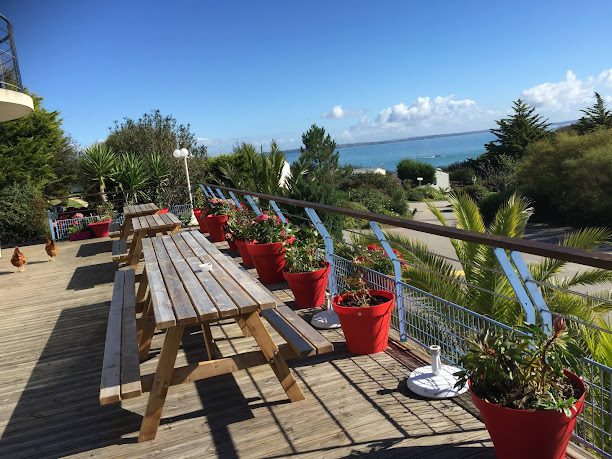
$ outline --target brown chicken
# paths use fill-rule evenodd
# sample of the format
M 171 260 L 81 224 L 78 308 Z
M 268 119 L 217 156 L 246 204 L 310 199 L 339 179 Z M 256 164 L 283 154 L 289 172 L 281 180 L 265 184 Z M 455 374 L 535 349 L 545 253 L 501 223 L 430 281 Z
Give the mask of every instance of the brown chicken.
M 50 261 L 54 261 L 54 258 L 57 256 L 58 252 L 58 248 L 54 242 L 47 238 L 45 249 L 46 252 L 50 258 Z
M 15 249 L 13 255 L 11 259 L 11 264 L 16 267 L 18 271 L 22 271 L 25 269 L 26 259 L 25 255 L 20 251 L 18 247 L 15 247 Z

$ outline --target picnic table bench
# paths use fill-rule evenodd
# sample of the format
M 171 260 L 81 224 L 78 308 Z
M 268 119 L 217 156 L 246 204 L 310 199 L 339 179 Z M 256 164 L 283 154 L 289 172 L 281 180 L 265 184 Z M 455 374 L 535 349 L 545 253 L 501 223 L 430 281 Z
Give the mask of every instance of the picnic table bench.
M 132 219 L 141 216 L 152 215 L 158 212 L 159 208 L 153 203 L 148 203 L 144 204 L 128 205 L 123 207 L 124 217 L 124 223 L 119 232 L 114 231 L 108 234 L 112 238 L 118 237 L 120 238 L 112 243 L 112 253 L 113 261 L 122 262 L 126 260 L 129 250 L 128 236 L 132 230 Z
M 149 391 L 149 397 L 139 436 L 139 441 L 151 440 L 156 435 L 169 386 L 200 380 L 264 364 L 269 364 L 291 402 L 303 400 L 304 396 L 286 363 L 286 359 L 322 354 L 333 350 L 333 345 L 289 308 L 279 303 L 275 296 L 253 278 L 232 259 L 224 255 L 198 231 L 187 231 L 182 233 L 142 239 L 145 266 L 138 289 L 133 286 L 133 270 L 126 270 L 116 278 L 109 318 L 100 393 L 100 404 L 114 403 Z M 260 350 L 222 357 L 213 339 L 209 324 L 230 318 L 235 319 L 245 336 L 252 336 Z M 198 362 L 175 368 L 176 358 L 182 340 L 184 328 L 189 326 L 200 326 L 208 360 Z M 155 374 L 134 375 L 135 363 L 148 358 L 152 338 L 156 329 L 166 332 Z M 263 316 L 287 343 L 277 346 L 263 323 Z M 134 312 L 142 304 L 143 314 L 136 321 Z M 118 329 L 122 331 L 120 345 L 116 343 Z M 135 294 L 135 302 L 130 299 Z

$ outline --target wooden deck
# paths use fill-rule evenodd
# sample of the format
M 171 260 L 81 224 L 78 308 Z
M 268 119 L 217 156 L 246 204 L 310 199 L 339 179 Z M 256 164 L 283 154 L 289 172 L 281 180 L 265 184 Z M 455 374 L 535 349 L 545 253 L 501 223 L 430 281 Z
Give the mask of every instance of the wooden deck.
M 407 394 L 401 385 L 411 370 L 390 353 L 355 357 L 347 354 L 340 332 L 325 332 L 337 348 L 334 353 L 311 359 L 290 362 L 307 400 L 290 404 L 269 367 L 265 366 L 170 389 L 157 439 L 143 443 L 136 442 L 147 397 L 128 400 L 119 405 L 99 406 L 98 395 L 107 316 L 116 265 L 111 260 L 111 240 L 60 243 L 58 260 L 49 262 L 42 245 L 22 247 L 29 263 L 21 274 L 10 265 L 12 250 L 4 249 L 0 267 L 0 457 L 53 457 L 73 455 L 87 457 L 300 457 L 340 457 L 366 455 L 370 457 L 494 457 L 485 427 L 457 401 L 423 401 Z M 229 354 L 254 348 L 253 338 L 243 338 L 237 324 L 229 322 L 212 328 L 222 353 Z M 204 348 L 199 331 L 193 328 L 179 357 L 178 364 L 203 359 Z M 289 301 L 288 291 L 281 288 L 275 292 L 284 301 Z M 146 370 L 154 371 L 156 358 L 145 363 Z M 155 337 L 152 350 L 159 349 L 160 336 Z

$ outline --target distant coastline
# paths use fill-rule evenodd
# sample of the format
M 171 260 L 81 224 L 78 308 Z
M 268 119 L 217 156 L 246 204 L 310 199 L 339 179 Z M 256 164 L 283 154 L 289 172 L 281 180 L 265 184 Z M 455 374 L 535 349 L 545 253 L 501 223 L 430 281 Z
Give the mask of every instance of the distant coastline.
M 337 144 L 337 149 L 360 147 L 366 146 L 390 144 L 411 141 L 428 140 L 432 139 L 453 137 L 487 133 L 490 132 L 490 129 L 479 130 L 462 132 L 440 134 L 436 134 L 403 138 L 399 138 L 386 140 L 374 141 Z M 565 121 L 550 123 L 550 126 L 557 129 L 574 123 L 577 121 L 575 119 L 570 121 Z M 286 153 L 296 153 L 300 152 L 300 148 L 296 148 L 294 149 L 286 150 Z

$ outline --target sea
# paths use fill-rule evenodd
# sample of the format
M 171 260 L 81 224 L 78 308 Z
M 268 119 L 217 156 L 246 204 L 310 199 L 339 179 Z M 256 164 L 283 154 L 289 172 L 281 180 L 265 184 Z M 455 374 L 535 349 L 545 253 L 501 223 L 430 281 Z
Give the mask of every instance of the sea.
M 428 163 L 436 167 L 442 167 L 457 162 L 476 157 L 484 152 L 484 145 L 494 139 L 493 134 L 486 132 L 468 133 L 436 137 L 409 139 L 397 141 L 364 145 L 348 145 L 338 147 L 340 163 L 344 165 L 351 165 L 358 168 L 382 168 L 388 171 L 395 171 L 397 164 L 400 160 L 408 158 Z M 299 151 L 290 151 L 286 153 L 287 161 L 294 162 L 299 156 Z

